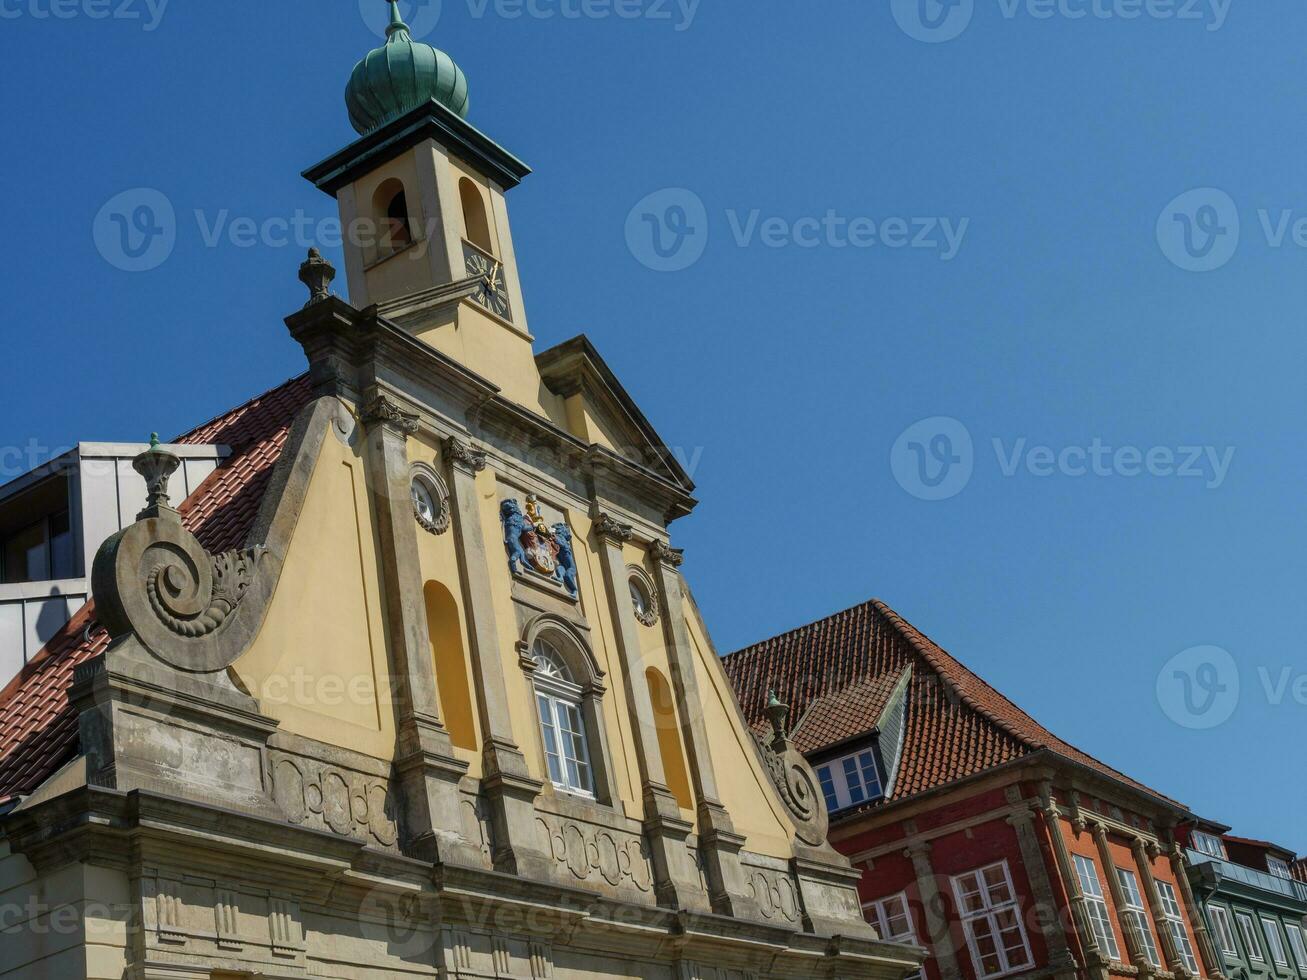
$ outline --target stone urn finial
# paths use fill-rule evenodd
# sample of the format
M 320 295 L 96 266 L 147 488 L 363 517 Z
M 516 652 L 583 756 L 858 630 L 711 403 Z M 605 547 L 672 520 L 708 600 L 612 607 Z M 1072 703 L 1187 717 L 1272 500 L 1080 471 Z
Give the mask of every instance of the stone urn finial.
M 300 267 L 299 278 L 311 292 L 306 308 L 330 298 L 330 286 L 336 276 L 336 269 L 321 254 L 316 247 L 310 248 L 307 259 Z
M 137 516 L 138 521 L 153 518 L 178 518 L 178 512 L 171 506 L 168 489 L 169 479 L 181 464 L 180 457 L 162 448 L 157 433 L 152 433 L 149 448 L 134 459 L 133 468 L 145 479 L 147 487 L 147 505 Z
M 766 712 L 770 720 L 773 731 L 773 744 L 780 752 L 788 743 L 788 733 L 787 728 L 790 711 L 790 707 L 780 701 L 773 689 L 769 692 Z

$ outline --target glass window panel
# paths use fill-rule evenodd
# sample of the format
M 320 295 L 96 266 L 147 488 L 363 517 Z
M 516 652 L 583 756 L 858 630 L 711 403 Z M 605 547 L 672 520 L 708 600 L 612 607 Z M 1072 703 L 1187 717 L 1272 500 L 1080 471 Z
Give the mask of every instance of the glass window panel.
M 1265 957 L 1252 919 L 1249 915 L 1238 914 L 1237 920 L 1250 956 L 1254 961 L 1265 962 Z
M 1213 926 L 1221 952 L 1230 955 L 1237 955 L 1238 951 L 1228 913 L 1224 908 L 1217 906 L 1211 906 L 1210 909 Z
M 1263 917 L 1262 922 L 1269 950 L 1275 962 L 1280 965 L 1288 965 L 1287 955 L 1284 944 L 1281 939 L 1279 929 L 1275 921 Z
M 831 767 L 828 765 L 818 768 L 818 774 L 828 810 L 833 813 L 840 809 L 840 805 L 836 791 L 835 783 Z
M 1286 924 L 1286 928 L 1290 946 L 1293 952 L 1297 967 L 1301 970 L 1307 969 L 1307 945 L 1304 941 L 1304 936 L 1300 927 L 1293 924 Z

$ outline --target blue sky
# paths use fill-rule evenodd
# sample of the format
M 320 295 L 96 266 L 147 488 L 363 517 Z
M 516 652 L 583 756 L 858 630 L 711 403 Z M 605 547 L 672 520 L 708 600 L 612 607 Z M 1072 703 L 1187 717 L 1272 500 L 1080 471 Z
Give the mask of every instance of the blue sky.
M 509 198 L 531 322 L 541 348 L 587 331 L 668 441 L 692 463 L 703 505 L 674 529 L 690 579 L 723 653 L 877 595 L 1067 739 L 1239 831 L 1307 850 L 1299 747 L 1307 710 L 1294 696 L 1304 657 L 1303 366 L 1307 361 L 1307 185 L 1302 58 L 1307 8 L 1287 0 L 979 0 L 917 19 L 916 1 L 804 3 L 655 0 L 445 0 L 429 40 L 453 54 L 470 77 L 473 122 L 537 169 Z M 376 41 L 355 0 L 206 3 L 58 0 L 0 0 L 0 40 L 9 77 L 24 83 L 6 102 L 5 334 L 9 375 L 0 432 L 6 465 L 86 439 L 131 439 L 183 430 L 300 371 L 303 361 L 280 320 L 302 303 L 301 247 L 231 235 L 235 219 L 327 220 L 336 207 L 297 174 L 352 138 L 341 95 L 352 64 Z M 97 249 L 96 218 L 116 194 L 153 188 L 176 212 L 176 247 L 154 270 L 127 273 Z

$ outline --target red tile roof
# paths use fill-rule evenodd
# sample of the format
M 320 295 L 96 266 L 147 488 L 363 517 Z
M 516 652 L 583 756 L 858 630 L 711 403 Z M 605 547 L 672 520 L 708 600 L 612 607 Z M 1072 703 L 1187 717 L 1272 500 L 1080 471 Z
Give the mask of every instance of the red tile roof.
M 294 418 L 312 396 L 308 380 L 302 375 L 177 439 L 176 443 L 199 445 L 218 444 L 230 447 L 233 453 L 180 507 L 184 522 L 208 551 L 216 553 L 241 547 L 254 522 L 265 489 L 283 449 Z M 106 650 L 108 633 L 96 622 L 92 598 L 0 694 L 0 800 L 30 793 L 78 753 L 78 724 L 66 694 L 75 667 Z
M 1064 742 L 972 672 L 883 603 L 874 600 L 725 657 L 723 663 L 751 725 L 760 723 L 770 689 L 792 708 L 792 717 L 801 718 L 816 700 L 890 677 L 896 680 L 909 665 L 913 668 L 901 764 L 891 800 L 911 797 L 1045 749 L 1148 794 L 1172 807 L 1178 804 Z M 833 731 L 843 740 L 850 725 L 847 717 Z M 877 719 L 869 713 L 862 731 L 869 731 Z

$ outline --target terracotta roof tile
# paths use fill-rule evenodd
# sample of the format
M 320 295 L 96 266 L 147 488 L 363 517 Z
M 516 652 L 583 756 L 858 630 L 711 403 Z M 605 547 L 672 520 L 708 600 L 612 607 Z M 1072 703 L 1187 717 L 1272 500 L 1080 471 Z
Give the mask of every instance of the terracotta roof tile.
M 839 744 L 869 732 L 877 723 L 903 675 L 901 671 L 884 673 L 814 700 L 795 725 L 792 734 L 796 749 L 805 754 L 810 754 Z
M 109 644 L 107 632 L 96 622 L 93 599 L 83 606 L 0 694 L 0 800 L 30 793 L 78 753 L 78 721 L 65 695 L 76 666 L 103 652 Z M 219 444 L 231 447 L 233 453 L 180 507 L 185 524 L 211 553 L 242 547 L 254 522 L 263 495 L 297 413 L 310 400 L 311 390 L 307 378 L 302 375 L 175 440 L 183 444 Z
M 874 600 L 728 656 L 723 661 L 750 724 L 759 724 L 770 689 L 792 708 L 792 717 L 801 718 L 817 700 L 853 690 L 852 703 L 867 705 L 868 717 L 861 731 L 869 731 L 874 724 L 875 685 L 887 677 L 897 680 L 907 666 L 913 668 L 899 775 L 891 797 L 897 801 L 1046 749 L 1174 805 L 1173 801 L 1064 742 L 972 672 L 882 602 Z M 805 738 L 805 752 L 814 752 L 856 734 L 854 721 L 845 717 L 829 724 L 828 739 Z M 837 700 L 840 711 L 847 711 L 849 701 Z M 804 728 L 816 723 L 804 718 Z

